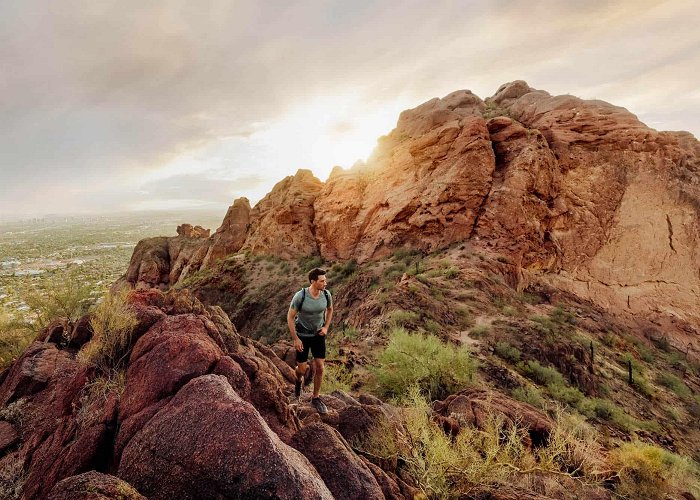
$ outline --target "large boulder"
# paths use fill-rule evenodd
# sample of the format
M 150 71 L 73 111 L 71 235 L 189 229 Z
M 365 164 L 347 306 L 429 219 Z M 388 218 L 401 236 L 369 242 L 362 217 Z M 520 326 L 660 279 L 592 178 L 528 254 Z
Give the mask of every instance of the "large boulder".
M 346 499 L 351 500 L 363 498 L 381 499 L 385 498 L 381 487 L 368 467 L 351 449 L 347 443 L 336 430 L 320 422 L 315 422 L 302 428 L 293 438 L 292 445 L 307 457 L 314 466 L 336 499 Z
M 217 375 L 205 375 L 192 380 L 187 384 L 135 434 L 124 449 L 119 466 L 118 474 L 148 497 L 153 499 L 166 498 L 198 499 L 217 498 L 333 498 L 316 471 L 304 456 L 285 444 L 273 433 L 253 406 L 245 401 L 233 390 L 225 377 Z

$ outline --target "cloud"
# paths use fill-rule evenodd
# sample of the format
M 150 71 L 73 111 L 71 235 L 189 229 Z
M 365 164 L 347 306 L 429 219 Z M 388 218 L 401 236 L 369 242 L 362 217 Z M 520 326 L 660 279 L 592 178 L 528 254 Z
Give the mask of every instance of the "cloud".
M 315 161 L 337 148 L 331 142 L 318 146 L 317 115 L 295 124 L 294 144 L 279 151 L 279 144 L 261 142 L 260 137 L 277 138 L 275 131 L 285 129 L 300 106 L 353 94 L 355 109 L 343 110 L 327 105 L 324 134 L 339 139 L 363 127 L 363 116 L 382 116 L 399 105 L 412 106 L 460 88 L 468 88 L 485 98 L 504 82 L 519 79 L 554 93 L 571 93 L 584 98 L 599 98 L 624 106 L 657 128 L 684 128 L 700 134 L 700 97 L 695 90 L 700 74 L 700 35 L 696 27 L 700 18 L 694 1 L 583 2 L 483 0 L 460 4 L 445 0 L 368 2 L 265 2 L 213 0 L 146 3 L 133 0 L 107 2 L 7 0 L 0 21 L 0 153 L 0 211 L 89 209 L 89 199 L 102 208 L 121 207 L 137 186 L 159 178 L 172 178 L 157 191 L 159 199 L 184 194 L 176 182 L 195 182 L 178 176 L 192 170 L 208 178 L 233 179 L 255 174 L 264 180 L 253 191 Z M 224 193 L 203 181 L 196 192 L 212 191 L 222 198 Z M 193 159 L 194 170 L 183 164 L 183 158 Z

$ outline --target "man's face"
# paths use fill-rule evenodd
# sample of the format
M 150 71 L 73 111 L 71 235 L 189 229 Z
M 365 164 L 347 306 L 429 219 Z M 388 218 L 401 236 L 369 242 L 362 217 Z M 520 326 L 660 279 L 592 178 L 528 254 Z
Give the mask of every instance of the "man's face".
M 317 289 L 322 290 L 326 288 L 327 284 L 327 279 L 326 275 L 322 275 L 318 277 L 318 279 L 312 282 Z

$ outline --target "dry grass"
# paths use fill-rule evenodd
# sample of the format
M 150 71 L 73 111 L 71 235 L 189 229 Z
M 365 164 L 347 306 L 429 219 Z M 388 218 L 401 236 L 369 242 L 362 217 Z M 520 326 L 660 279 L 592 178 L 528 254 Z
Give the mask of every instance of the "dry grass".
M 343 365 L 333 364 L 326 363 L 325 368 L 323 382 L 323 391 L 329 393 L 338 390 L 345 392 L 349 392 L 351 390 L 352 382 L 352 373 L 346 369 Z
M 0 468 L 0 498 L 9 500 L 14 499 L 19 499 L 21 496 L 21 492 L 27 477 L 23 462 L 19 458 L 16 453 L 3 458 Z
M 497 415 L 491 415 L 483 429 L 463 426 L 456 438 L 450 438 L 431 419 L 430 408 L 418 389 L 414 387 L 403 400 L 402 425 L 405 431 L 398 436 L 397 453 L 407 472 L 414 480 L 424 494 L 431 498 L 462 498 L 478 487 L 497 487 L 501 485 L 515 484 L 526 485 L 534 483 L 536 477 L 565 476 L 573 478 L 583 485 L 593 485 L 599 482 L 603 463 L 599 458 L 602 454 L 601 449 L 595 440 L 593 429 L 580 419 L 561 412 L 557 419 L 557 424 L 546 447 L 531 449 L 527 446 L 527 431 L 523 426 L 509 423 Z
M 624 443 L 620 448 L 611 453 L 609 463 L 610 467 L 618 472 L 619 482 L 615 492 L 624 498 L 643 498 L 651 500 L 672 497 L 677 498 L 682 492 L 690 492 L 697 498 L 700 494 L 700 472 L 696 463 L 686 457 L 682 457 L 655 446 L 643 443 Z
M 124 391 L 126 380 L 126 374 L 122 371 L 116 371 L 107 376 L 99 376 L 95 379 L 83 387 L 80 398 L 80 406 L 76 416 L 76 420 L 80 428 L 85 428 L 95 423 L 95 419 L 100 417 L 105 406 L 111 395 L 115 395 L 118 401 Z
M 78 356 L 80 360 L 96 367 L 100 373 L 107 374 L 122 369 L 127 362 L 131 347 L 131 338 L 133 331 L 137 324 L 137 319 L 126 303 L 127 291 L 106 294 L 101 302 L 94 308 L 91 318 L 91 326 L 94 332 L 92 340 L 81 349 Z

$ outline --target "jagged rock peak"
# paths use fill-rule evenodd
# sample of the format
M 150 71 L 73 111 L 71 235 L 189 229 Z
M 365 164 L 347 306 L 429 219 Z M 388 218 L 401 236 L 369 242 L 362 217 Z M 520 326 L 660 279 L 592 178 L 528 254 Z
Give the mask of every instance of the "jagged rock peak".
M 245 197 L 240 197 L 229 207 L 220 227 L 216 231 L 216 233 L 220 233 L 230 231 L 237 231 L 242 230 L 244 233 L 249 222 L 251 208 L 249 200 Z

